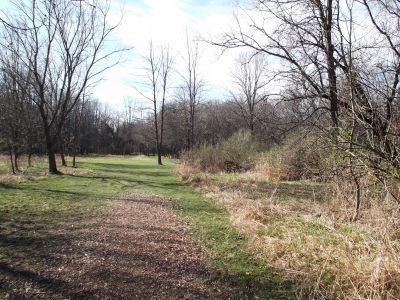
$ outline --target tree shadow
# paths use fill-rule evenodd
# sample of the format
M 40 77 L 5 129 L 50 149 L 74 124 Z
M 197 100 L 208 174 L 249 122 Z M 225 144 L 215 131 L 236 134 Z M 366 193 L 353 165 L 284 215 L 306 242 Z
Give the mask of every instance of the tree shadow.
M 184 262 L 176 263 L 177 252 L 166 262 L 166 245 L 184 247 L 186 242 L 169 236 L 176 234 L 176 230 L 160 226 L 126 225 L 111 223 L 106 225 L 102 219 L 90 224 L 86 213 L 75 211 L 75 216 L 66 218 L 62 212 L 49 212 L 49 216 L 34 217 L 32 222 L 28 213 L 13 221 L 12 231 L 4 232 L 0 231 L 0 282 L 13 282 L 3 285 L 12 299 L 35 298 L 35 297 L 80 299 L 97 298 L 139 299 L 152 298 L 164 299 L 172 293 L 180 296 L 174 298 L 205 299 L 216 298 L 223 299 L 250 299 L 266 296 L 258 291 L 268 293 L 268 299 L 291 299 L 291 283 L 282 283 L 277 275 L 265 276 L 256 272 L 252 273 L 240 269 L 231 274 L 217 270 L 211 271 L 207 266 L 188 260 Z M 94 164 L 101 166 L 94 175 L 64 175 L 79 179 L 115 182 L 121 190 L 126 187 L 140 186 L 172 193 L 185 185 L 173 179 L 165 180 L 169 175 L 169 170 L 159 176 L 160 167 L 99 163 Z M 81 191 L 44 187 L 31 184 L 22 186 L 11 186 L 3 188 L 51 194 L 53 198 L 65 195 L 78 198 L 83 201 L 88 198 L 112 199 L 108 196 L 94 191 Z M 198 203 L 184 209 L 190 214 L 197 215 L 206 214 L 215 219 L 220 213 L 221 208 Z M 166 206 L 168 202 L 154 201 L 145 197 L 132 199 L 124 198 L 118 199 L 141 205 Z M 134 250 L 141 244 L 148 242 L 149 238 L 156 250 L 152 254 Z M 208 291 L 195 284 L 182 281 L 182 273 L 193 281 L 202 280 L 207 283 Z M 184 187 L 188 192 L 181 192 L 181 197 L 193 197 L 190 187 Z M 142 234 L 133 238 L 125 233 L 138 230 Z M 106 236 L 99 236 L 99 229 L 106 227 L 108 231 Z M 232 292 L 218 291 L 220 285 L 228 287 Z M 10 221 L 0 216 L 0 222 Z M 46 221 L 50 219 L 58 219 L 55 221 Z M 265 272 L 273 274 L 273 270 Z M 155 171 L 149 172 L 149 167 Z
M 160 227 L 147 228 L 143 226 L 129 227 L 112 223 L 103 224 L 99 223 L 93 228 L 87 228 L 84 224 L 78 229 L 71 231 L 67 223 L 52 231 L 63 232 L 59 234 L 49 234 L 39 237 L 30 236 L 31 232 L 27 233 L 20 232 L 14 237 L 12 233 L 0 235 L 0 248 L 2 255 L 0 259 L 0 282 L 13 283 L 8 285 L 2 285 L 8 294 L 10 299 L 29 299 L 39 297 L 43 298 L 94 299 L 146 299 L 150 298 L 161 299 L 178 298 L 203 299 L 209 299 L 210 295 L 208 291 L 194 281 L 203 278 L 205 281 L 208 277 L 208 271 L 205 265 L 200 264 L 195 260 L 188 259 L 183 261 L 171 251 L 167 252 L 163 245 L 177 245 L 183 249 L 186 245 L 182 240 L 166 237 L 172 234 L 179 234 L 179 232 Z M 145 251 L 138 249 L 139 245 L 145 245 Z M 141 233 L 138 235 L 130 235 L 131 231 Z M 154 248 L 148 248 L 148 243 L 152 244 Z

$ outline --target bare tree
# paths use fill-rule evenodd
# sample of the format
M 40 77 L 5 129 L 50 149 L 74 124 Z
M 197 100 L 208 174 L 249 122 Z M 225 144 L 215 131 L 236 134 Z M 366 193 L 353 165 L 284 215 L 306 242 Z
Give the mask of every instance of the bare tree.
M 33 151 L 34 144 L 41 138 L 36 132 L 38 129 L 38 123 L 37 110 L 27 93 L 30 92 L 29 87 L 26 82 L 32 74 L 28 71 L 26 71 L 20 63 L 17 55 L 13 54 L 9 55 L 3 52 L 1 55 L 1 60 L 2 70 L 1 74 L 2 78 L 1 85 L 0 101 L 1 113 L 0 121 L 2 130 L 0 130 L 8 145 L 11 162 L 11 166 L 14 173 L 19 170 L 19 156 L 23 153 L 28 153 L 28 166 L 31 166 L 31 155 Z M 19 78 L 25 78 L 24 82 L 18 82 Z
M 111 8 L 111 1 L 104 1 L 92 0 L 90 4 L 86 1 L 77 3 L 69 0 L 36 0 L 31 3 L 21 0 L 12 1 L 19 14 L 9 22 L 13 27 L 6 26 L 6 38 L 5 45 L 9 52 L 17 55 L 24 68 L 32 74 L 26 83 L 26 78 L 17 78 L 22 87 L 28 83 L 31 92 L 25 92 L 38 107 L 42 121 L 49 161 L 49 172 L 58 173 L 55 156 L 56 145 L 66 120 L 88 86 L 93 83 L 96 76 L 117 63 L 109 59 L 115 54 L 126 49 L 113 49 L 107 46 L 107 40 L 118 25 L 108 25 L 107 18 Z
M 171 52 L 169 47 L 163 47 L 161 50 L 160 72 L 161 80 L 162 97 L 161 102 L 161 109 L 160 113 L 161 117 L 160 132 L 160 150 L 163 151 L 164 130 L 165 120 L 165 109 L 166 99 L 168 95 L 169 83 L 169 78 L 170 78 L 174 62 L 172 55 L 171 57 Z
M 83 93 L 82 97 L 76 104 L 71 112 L 68 116 L 65 124 L 63 132 L 64 132 L 63 136 L 64 140 L 62 145 L 65 146 L 68 151 L 69 156 L 72 156 L 72 167 L 76 168 L 77 166 L 76 157 L 78 153 L 80 147 L 80 141 L 82 133 L 82 120 L 84 116 L 85 109 L 87 105 L 90 100 L 89 96 L 88 96 Z M 59 151 L 64 150 L 63 148 Z
M 15 174 L 20 171 L 18 161 L 19 155 L 23 150 L 25 140 L 26 128 L 25 123 L 21 117 L 25 109 L 23 101 L 19 96 L 18 92 L 13 85 L 13 80 L 5 76 L 1 85 L 0 106 L 0 117 L 1 135 L 8 149 L 12 173 Z
M 147 80 L 144 84 L 144 90 L 137 89 L 140 94 L 146 99 L 152 102 L 152 107 L 154 135 L 156 144 L 157 160 L 159 165 L 162 165 L 162 152 L 163 142 L 165 107 L 166 98 L 168 94 L 169 84 L 169 79 L 171 74 L 173 63 L 173 59 L 170 53 L 170 49 L 167 47 L 159 47 L 155 48 L 152 42 L 150 42 L 148 56 L 144 57 L 146 64 L 145 71 Z
M 269 81 L 267 78 L 266 61 L 264 56 L 260 54 L 256 55 L 242 53 L 238 58 L 236 67 L 232 73 L 234 89 L 230 91 L 231 97 L 238 108 L 241 116 L 247 124 L 252 134 L 254 133 L 256 118 L 257 120 L 257 110 L 260 103 L 267 101 L 267 94 L 265 89 Z
M 134 101 L 132 97 L 124 97 L 123 101 L 124 103 L 124 112 L 125 116 L 124 117 L 126 122 L 129 124 L 133 122 L 134 118 L 135 109 L 135 105 Z
M 211 41 L 212 44 L 221 46 L 226 49 L 241 47 L 279 59 L 282 63 L 280 81 L 286 81 L 288 86 L 292 87 L 293 98 L 300 99 L 314 103 L 330 113 L 333 127 L 338 127 L 339 102 L 338 97 L 338 62 L 341 58 L 341 53 L 335 52 L 340 41 L 334 33 L 338 28 L 335 22 L 339 14 L 338 9 L 339 4 L 336 0 L 319 1 L 295 0 L 283 1 L 279 0 L 269 1 L 256 0 L 252 11 L 243 11 L 242 16 L 236 15 L 237 27 L 230 32 L 225 33 L 219 41 Z
M 187 148 L 190 149 L 195 145 L 195 129 L 196 115 L 198 107 L 199 106 L 204 88 L 204 83 L 200 75 L 199 68 L 200 57 L 199 42 L 197 41 L 190 41 L 188 33 L 186 34 L 186 54 L 184 58 L 184 71 L 181 73 L 182 83 L 178 88 L 176 92 L 176 97 L 183 107 L 185 115 L 185 121 L 187 129 Z

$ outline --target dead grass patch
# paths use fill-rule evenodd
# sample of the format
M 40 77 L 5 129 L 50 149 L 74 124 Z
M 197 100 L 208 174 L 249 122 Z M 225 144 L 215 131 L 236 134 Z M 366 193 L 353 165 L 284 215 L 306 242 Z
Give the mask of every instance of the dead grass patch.
M 63 174 L 76 176 L 77 175 L 83 175 L 92 173 L 94 171 L 91 169 L 86 168 L 82 168 L 64 167 L 58 167 L 59 171 Z
M 335 185 L 326 185 L 309 182 L 268 182 L 256 172 L 249 173 L 229 175 L 192 174 L 181 177 L 192 183 L 194 178 L 197 187 L 211 198 L 223 203 L 228 210 L 233 224 L 249 238 L 251 246 L 255 253 L 280 271 L 283 278 L 297 282 L 297 294 L 299 298 L 316 299 L 400 299 L 400 233 L 399 206 L 390 201 L 379 201 L 371 198 L 363 206 L 361 218 L 356 222 L 350 222 L 353 211 L 351 188 L 342 183 Z

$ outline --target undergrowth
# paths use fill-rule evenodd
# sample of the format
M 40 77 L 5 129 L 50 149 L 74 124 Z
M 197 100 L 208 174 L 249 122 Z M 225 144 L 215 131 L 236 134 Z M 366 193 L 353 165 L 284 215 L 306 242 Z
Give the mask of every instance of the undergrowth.
M 232 222 L 248 239 L 253 251 L 260 257 L 267 260 L 283 278 L 294 282 L 297 297 L 311 299 L 400 299 L 400 245 L 399 238 L 400 234 L 399 205 L 388 199 L 383 201 L 371 192 L 363 203 L 360 218 L 356 221 L 350 221 L 353 214 L 353 187 L 344 181 L 324 183 L 319 183 L 308 181 L 285 181 L 262 177 L 258 170 L 239 174 L 227 174 L 187 173 L 188 167 L 180 165 L 177 171 L 187 183 L 195 186 L 209 197 L 224 205 L 228 211 Z
M 226 140 L 221 141 L 214 145 L 208 144 L 204 144 L 189 150 L 183 152 L 181 156 L 181 163 L 194 170 L 215 173 L 224 170 L 225 162 L 229 162 L 234 164 L 243 170 L 250 169 L 253 165 L 255 160 L 254 159 L 260 148 L 260 146 L 256 139 L 249 131 L 240 130 Z

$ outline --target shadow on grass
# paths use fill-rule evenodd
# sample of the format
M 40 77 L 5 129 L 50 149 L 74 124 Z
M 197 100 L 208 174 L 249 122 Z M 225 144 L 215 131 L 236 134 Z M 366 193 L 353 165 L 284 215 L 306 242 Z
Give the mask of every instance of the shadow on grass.
M 122 235 L 109 236 L 100 243 L 96 239 L 92 240 L 97 229 L 84 223 L 85 213 L 75 211 L 66 213 L 53 211 L 46 215 L 34 217 L 33 222 L 26 222 L 32 218 L 31 212 L 19 212 L 18 219 L 10 220 L 16 216 L 10 214 L 8 219 L 3 217 L 0 222 L 11 222 L 6 233 L 0 231 L 0 282 L 15 282 L 12 288 L 6 288 L 8 293 L 13 293 L 15 299 L 24 296 L 26 286 L 32 287 L 28 294 L 34 298 L 35 291 L 51 296 L 78 299 L 101 297 L 128 298 L 133 294 L 120 294 L 121 285 L 146 285 L 150 292 L 164 286 L 167 290 L 180 288 L 162 278 L 154 278 L 145 274 L 133 276 L 130 272 L 136 264 L 142 264 L 147 268 L 159 268 L 166 263 L 159 258 L 139 253 L 133 254 L 122 248 L 118 250 L 105 249 L 126 240 Z M 196 226 L 203 227 L 197 234 L 201 243 L 209 246 L 219 255 L 225 256 L 216 265 L 212 274 L 207 274 L 206 270 L 199 270 L 198 266 L 188 265 L 182 266 L 190 272 L 204 274 L 206 281 L 220 282 L 234 290 L 237 299 L 252 299 L 258 297 L 270 299 L 285 299 L 294 298 L 291 291 L 292 283 L 282 282 L 276 272 L 261 261 L 244 252 L 246 241 L 237 232 L 233 232 L 227 216 L 223 209 L 204 200 L 191 188 L 184 185 L 171 176 L 169 168 L 146 164 L 101 163 L 94 162 L 81 164 L 94 167 L 96 173 L 84 175 L 65 175 L 56 179 L 69 178 L 78 184 L 81 180 L 88 181 L 88 185 L 96 183 L 96 188 L 77 190 L 70 186 L 65 188 L 52 188 L 45 185 L 33 183 L 0 188 L 38 193 L 38 197 L 42 194 L 50 198 L 75 199 L 83 203 L 83 208 L 87 199 L 97 199 L 107 200 L 129 188 L 149 191 L 169 197 L 179 199 L 177 209 L 193 220 Z M 157 233 L 163 237 L 157 240 L 161 244 L 165 242 L 177 243 L 163 236 L 172 233 L 166 228 L 148 228 L 147 233 Z M 78 272 L 82 267 L 79 261 L 90 258 L 94 264 L 82 274 Z M 109 230 L 145 230 L 136 226 L 127 227 L 113 224 Z M 206 298 L 202 291 L 194 290 L 181 291 L 195 295 L 199 298 Z M 81 240 L 92 241 L 95 246 L 75 246 Z M 116 193 L 104 193 L 108 183 L 113 184 Z M 155 204 L 145 199 L 134 199 L 138 204 Z M 168 271 L 179 277 L 179 270 L 172 267 Z M 130 241 L 130 245 L 141 242 L 140 237 Z M 144 292 L 140 295 L 145 298 L 150 296 Z M 109 286 L 98 287 L 98 282 Z M 114 264 L 120 268 L 110 268 Z M 70 269 L 67 274 L 64 268 Z
M 13 184 L 0 182 L 0 188 L 9 189 L 11 189 L 15 187 L 15 185 Z
M 6 263 L 0 262 L 0 274 L 4 274 L 6 278 L 17 278 L 22 281 L 29 282 L 33 283 L 36 288 L 40 288 L 42 291 L 37 291 L 27 298 L 32 298 L 34 295 L 39 296 L 40 294 L 44 294 L 43 290 L 46 290 L 46 294 L 56 295 L 66 297 L 73 299 L 82 299 L 89 298 L 93 297 L 96 293 L 92 291 L 80 291 L 74 292 L 71 284 L 65 281 L 48 277 L 50 276 L 44 276 L 39 273 L 34 271 L 21 269 L 20 267 L 15 267 L 11 265 Z M 27 299 L 26 292 L 21 291 L 19 292 L 13 292 L 9 293 L 9 299 Z M 3 280 L 0 276 L 0 284 Z
M 48 231 L 42 232 L 43 236 L 37 237 L 30 236 L 34 233 L 25 231 L 0 235 L 0 283 L 3 293 L 8 294 L 8 299 L 18 299 L 47 298 L 56 299 L 144 299 L 153 298 L 157 299 L 172 298 L 167 295 L 175 295 L 172 299 L 180 299 L 179 295 L 185 295 L 191 299 L 209 299 L 208 291 L 198 285 L 180 280 L 183 273 L 188 278 L 209 278 L 208 271 L 204 267 L 191 260 L 175 261 L 175 253 L 164 249 L 163 245 L 178 245 L 182 248 L 187 247 L 183 239 L 167 238 L 171 235 L 180 233 L 176 231 L 172 231 L 168 228 L 135 226 L 130 228 L 118 222 L 88 226 L 84 224 L 77 224 L 73 230 L 68 230 L 70 224 L 64 224 L 50 230 L 63 234 L 53 234 Z M 150 252 L 141 251 L 140 245 L 148 243 L 153 245 Z M 130 232 L 137 232 L 139 235 L 131 235 Z M 169 251 L 169 260 L 164 260 Z M 145 229 L 146 235 L 141 234 Z M 99 237 L 98 232 L 103 232 Z
M 3 287 L 3 293 L 8 294 L 8 299 L 22 299 L 33 298 L 41 294 L 51 295 L 64 298 L 81 299 L 94 296 L 92 292 L 79 290 L 66 280 L 59 279 L 51 270 L 58 269 L 63 263 L 63 254 L 65 250 L 70 248 L 77 236 L 77 232 L 82 228 L 88 229 L 92 226 L 72 223 L 67 225 L 52 224 L 48 222 L 30 221 L 27 228 L 23 216 L 19 216 L 22 221 L 14 220 L 12 226 L 13 230 L 0 234 L 0 283 Z

